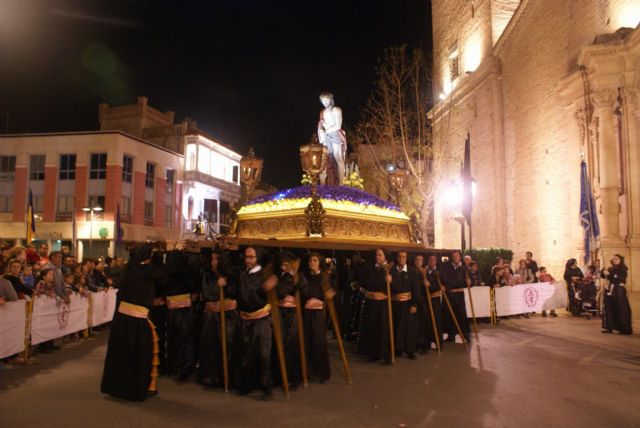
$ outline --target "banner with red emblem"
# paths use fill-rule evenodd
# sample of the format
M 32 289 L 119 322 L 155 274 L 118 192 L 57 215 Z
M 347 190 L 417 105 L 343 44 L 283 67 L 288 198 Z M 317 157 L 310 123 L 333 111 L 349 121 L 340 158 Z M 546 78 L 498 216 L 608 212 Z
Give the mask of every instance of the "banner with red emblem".
M 89 294 L 90 304 L 90 308 L 89 325 L 93 327 L 112 321 L 116 306 L 116 297 L 117 291 L 114 287 L 109 289 Z
M 34 301 L 31 322 L 31 344 L 34 345 L 73 333 L 81 331 L 88 328 L 88 319 L 87 312 L 89 308 L 89 299 L 74 293 L 69 296 L 70 300 L 68 304 L 55 297 L 41 296 L 37 297 Z

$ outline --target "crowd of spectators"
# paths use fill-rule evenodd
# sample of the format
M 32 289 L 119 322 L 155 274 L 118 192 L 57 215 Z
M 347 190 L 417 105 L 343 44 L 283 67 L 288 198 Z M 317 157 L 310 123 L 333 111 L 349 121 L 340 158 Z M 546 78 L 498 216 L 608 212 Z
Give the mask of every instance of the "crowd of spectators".
M 83 297 L 88 297 L 88 292 L 100 292 L 105 291 L 110 287 L 118 287 L 125 263 L 122 257 L 101 257 L 96 259 L 86 258 L 79 262 L 66 245 L 59 250 L 49 252 L 48 244 L 42 244 L 37 250 L 31 245 L 24 247 L 1 243 L 0 248 L 0 305 L 21 299 L 30 300 L 38 296 L 45 296 L 69 303 L 71 293 L 77 293 Z M 37 351 L 45 353 L 61 349 L 51 340 L 38 346 Z

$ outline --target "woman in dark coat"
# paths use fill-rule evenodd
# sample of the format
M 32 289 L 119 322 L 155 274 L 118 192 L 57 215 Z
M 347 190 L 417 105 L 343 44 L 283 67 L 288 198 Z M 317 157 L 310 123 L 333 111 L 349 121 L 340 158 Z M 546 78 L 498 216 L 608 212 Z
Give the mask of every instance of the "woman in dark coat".
M 616 253 L 611 260 L 611 268 L 602 271 L 601 276 L 609 281 L 609 283 L 605 290 L 604 301 L 605 310 L 603 320 L 603 333 L 610 333 L 614 330 L 624 334 L 632 334 L 631 311 L 625 286 L 627 279 L 628 269 L 624 262 L 624 257 Z
M 568 292 L 568 299 L 569 309 L 572 315 L 576 316 L 580 314 L 580 309 L 575 301 L 575 292 L 577 287 L 579 283 L 584 277 L 583 273 L 579 268 L 577 264 L 577 260 L 573 258 L 567 261 L 565 268 L 564 278 L 567 284 Z
M 321 266 L 322 255 L 315 253 L 311 253 L 308 263 L 309 273 L 303 286 L 302 291 L 302 298 L 304 306 L 303 315 L 305 345 L 310 377 L 316 378 L 321 383 L 328 381 L 331 375 L 327 345 L 326 326 L 327 325 L 324 307 L 325 293 L 323 286 L 323 276 L 329 273 L 322 273 Z
M 130 249 L 130 258 L 123 275 L 123 281 L 118 293 L 118 308 L 114 316 L 110 332 L 101 385 L 102 392 L 116 397 L 134 401 L 143 401 L 149 396 L 157 393 L 156 382 L 158 361 L 158 338 L 153 325 L 148 318 L 149 309 L 153 306 L 155 282 L 161 280 L 166 274 L 164 265 L 151 265 L 152 247 L 149 243 Z
M 204 308 L 200 339 L 200 357 L 198 371 L 198 381 L 208 387 L 224 387 L 224 379 L 221 334 L 220 313 L 224 311 L 225 321 L 227 362 L 229 377 L 232 373 L 234 344 L 233 340 L 236 334 L 239 317 L 236 307 L 237 303 L 235 299 L 237 278 L 232 272 L 227 261 L 226 254 L 215 250 L 211 255 L 210 266 L 204 268 L 202 278 L 202 295 L 204 302 Z M 223 287 L 224 303 L 220 303 L 220 287 Z M 230 379 L 230 385 L 234 384 Z

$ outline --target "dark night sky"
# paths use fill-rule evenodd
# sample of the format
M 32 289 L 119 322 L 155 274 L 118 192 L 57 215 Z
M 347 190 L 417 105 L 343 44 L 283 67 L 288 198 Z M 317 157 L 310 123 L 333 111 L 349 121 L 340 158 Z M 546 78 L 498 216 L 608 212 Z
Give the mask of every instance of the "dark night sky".
M 195 119 L 200 127 L 243 154 L 252 145 L 265 160 L 264 179 L 279 187 L 292 186 L 299 182 L 298 146 L 307 143 L 315 130 L 320 107 L 317 96 L 326 89 L 335 93 L 337 105 L 343 108 L 345 129 L 354 126 L 371 89 L 375 63 L 385 47 L 401 43 L 431 50 L 430 4 L 429 0 L 293 0 L 127 1 L 105 0 L 60 1 L 0 0 L 0 131 L 5 132 L 7 111 L 9 132 L 41 132 L 93 130 L 98 128 L 97 105 L 101 101 L 114 105 L 134 103 L 137 95 L 147 95 L 151 105 L 163 111 L 174 110 L 178 121 L 187 116 Z

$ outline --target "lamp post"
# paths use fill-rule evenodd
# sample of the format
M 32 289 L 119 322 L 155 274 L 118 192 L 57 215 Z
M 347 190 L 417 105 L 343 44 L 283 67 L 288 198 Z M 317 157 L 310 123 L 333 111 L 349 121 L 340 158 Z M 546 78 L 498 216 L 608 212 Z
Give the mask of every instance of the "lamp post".
M 87 213 L 90 213 L 90 226 L 89 247 L 89 252 L 92 258 L 93 254 L 92 247 L 92 243 L 94 215 L 95 212 L 100 212 L 104 209 L 103 208 L 99 206 L 94 206 L 96 207 L 84 207 L 82 210 Z
M 311 182 L 311 201 L 305 210 L 307 225 L 306 235 L 309 237 L 323 237 L 324 233 L 322 221 L 325 213 L 325 211 L 317 194 L 317 187 L 320 175 L 325 171 L 328 155 L 328 150 L 326 146 L 318 143 L 312 143 L 300 147 L 300 159 L 302 168 L 309 177 Z

